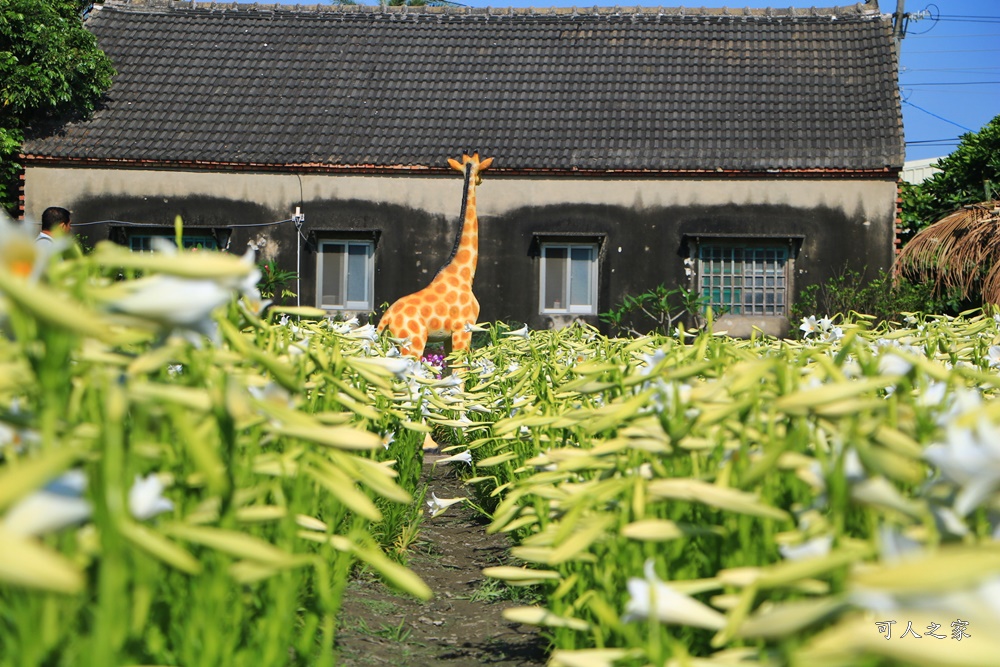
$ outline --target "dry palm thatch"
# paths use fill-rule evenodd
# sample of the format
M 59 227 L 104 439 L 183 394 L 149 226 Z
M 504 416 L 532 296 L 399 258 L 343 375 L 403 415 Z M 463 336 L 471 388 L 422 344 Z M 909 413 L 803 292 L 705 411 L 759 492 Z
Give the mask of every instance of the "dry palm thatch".
M 939 296 L 958 296 L 964 300 L 975 300 L 980 297 L 983 303 L 1000 304 L 1000 201 L 990 201 L 968 205 L 920 231 L 902 249 L 896 260 L 894 272 L 897 277 L 901 276 L 917 282 L 934 281 L 935 294 Z

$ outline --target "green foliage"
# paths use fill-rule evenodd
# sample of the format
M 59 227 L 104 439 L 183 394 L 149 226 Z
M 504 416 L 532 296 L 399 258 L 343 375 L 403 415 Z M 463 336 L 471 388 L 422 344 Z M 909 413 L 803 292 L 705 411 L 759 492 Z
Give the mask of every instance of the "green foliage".
M 996 116 L 979 131 L 965 134 L 954 152 L 938 161 L 937 166 L 942 170 L 919 185 L 903 184 L 901 222 L 905 237 L 909 236 L 965 204 L 977 203 L 997 196 L 996 189 L 1000 183 L 1000 116 Z
M 890 274 L 883 271 L 870 281 L 865 281 L 859 272 L 845 269 L 825 283 L 806 286 L 800 293 L 798 301 L 792 306 L 791 313 L 794 319 L 810 316 L 842 314 L 853 312 L 874 316 L 876 323 L 902 321 L 905 313 L 917 312 L 930 313 L 955 313 L 961 309 L 961 304 L 951 297 L 941 298 L 934 297 L 934 283 L 913 283 L 904 279 L 894 280 Z
M 297 295 L 287 288 L 297 279 L 298 275 L 295 271 L 279 269 L 273 261 L 269 260 L 257 265 L 261 272 L 261 277 L 257 285 L 262 298 L 271 299 L 280 294 L 281 298 L 294 297 Z
M 26 131 L 49 120 L 73 114 L 87 115 L 93 111 L 102 94 L 110 85 L 114 71 L 109 58 L 98 48 L 95 37 L 84 27 L 80 17 L 81 10 L 88 4 L 79 0 L 4 0 L 0 5 L 0 201 L 9 208 L 14 204 L 16 178 L 20 168 L 16 156 Z
M 661 284 L 643 293 L 636 295 L 627 295 L 617 307 L 599 315 L 600 320 L 615 327 L 615 333 L 630 335 L 642 335 L 646 333 L 657 333 L 670 336 L 673 329 L 679 321 L 686 317 L 697 325 L 703 323 L 702 314 L 708 304 L 705 297 L 682 286 L 670 289 Z
M 533 586 L 512 586 L 498 579 L 486 578 L 470 594 L 457 596 L 461 599 L 467 599 L 474 602 L 496 603 L 501 602 L 515 602 L 519 604 L 536 604 L 544 600 L 544 594 Z
M 466 353 L 466 394 L 490 411 L 468 445 L 477 493 L 497 498 L 489 531 L 507 533 L 515 543 L 510 556 L 527 563 L 487 568 L 483 574 L 514 586 L 530 586 L 545 599 L 503 610 L 505 620 L 541 626 L 552 643 L 552 664 L 674 665 L 689 662 L 721 666 L 737 655 L 750 664 L 938 665 L 947 660 L 934 654 L 915 660 L 902 641 L 888 642 L 875 632 L 864 602 L 844 604 L 848 594 L 865 589 L 916 600 L 929 615 L 951 615 L 943 606 L 957 588 L 946 584 L 931 594 L 928 579 L 952 557 L 975 559 L 966 590 L 976 590 L 997 568 L 986 513 L 996 494 L 973 511 L 958 506 L 965 525 L 946 530 L 929 517 L 957 498 L 926 483 L 929 478 L 952 484 L 931 462 L 936 459 L 955 465 L 959 448 L 981 446 L 972 434 L 977 420 L 996 410 L 996 387 L 982 380 L 1000 352 L 1000 324 L 989 314 L 973 313 L 971 318 L 918 317 L 905 328 L 870 330 L 866 324 L 843 323 L 842 335 L 810 338 L 798 343 L 765 338 L 738 340 L 703 332 L 685 343 L 664 337 L 605 338 L 584 327 L 539 331 Z M 901 560 L 888 541 L 898 534 L 921 536 Z M 985 653 L 961 664 L 989 663 Z M 945 644 L 925 648 L 952 655 Z M 480 376 L 483 365 L 498 371 Z

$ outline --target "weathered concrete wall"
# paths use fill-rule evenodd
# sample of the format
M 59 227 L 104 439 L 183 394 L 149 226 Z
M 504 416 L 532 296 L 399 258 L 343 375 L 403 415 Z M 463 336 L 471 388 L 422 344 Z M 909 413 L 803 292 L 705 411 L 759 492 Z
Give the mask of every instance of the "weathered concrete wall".
M 539 235 L 594 238 L 600 242 L 599 311 L 609 310 L 626 295 L 659 285 L 689 285 L 682 261 L 689 251 L 686 241 L 700 234 L 797 239 L 791 300 L 806 285 L 822 282 L 848 267 L 870 275 L 889 266 L 892 258 L 896 179 L 826 178 L 569 178 L 510 177 L 487 171 L 477 194 L 480 223 L 480 260 L 475 285 L 483 320 L 514 320 L 538 328 L 561 325 L 565 319 L 539 315 Z M 73 210 L 74 222 L 122 221 L 171 227 L 179 213 L 188 227 L 232 227 L 229 250 L 242 253 L 250 241 L 260 244 L 262 255 L 300 273 L 300 302 L 316 303 L 316 235 L 366 235 L 375 239 L 375 306 L 426 285 L 447 258 L 457 230 L 463 183 L 459 174 L 392 176 L 190 172 L 28 167 L 26 174 L 26 216 L 36 220 L 47 205 L 61 205 Z M 77 227 L 92 242 L 108 237 L 113 223 Z M 292 223 L 268 224 L 290 218 L 297 205 L 305 216 L 301 246 Z M 773 319 L 761 324 L 777 332 L 787 323 Z M 752 324 L 745 320 L 727 323 L 732 330 Z M 597 325 L 596 316 L 582 318 Z
M 139 196 L 167 203 L 172 199 L 204 196 L 256 203 L 266 209 L 289 213 L 298 202 L 355 199 L 423 210 L 432 214 L 455 215 L 461 200 L 461 175 L 453 172 L 446 175 L 413 175 L 397 176 L 283 174 L 242 172 L 169 171 L 128 169 L 74 169 L 47 167 L 29 167 L 26 177 L 26 216 L 36 220 L 46 206 L 100 197 Z M 565 202 L 603 204 L 638 210 L 663 207 L 713 204 L 723 201 L 744 205 L 779 204 L 802 208 L 819 206 L 842 209 L 848 215 L 862 214 L 870 219 L 885 215 L 889 191 L 895 200 L 895 178 L 882 180 L 809 178 L 797 179 L 675 178 L 507 177 L 486 171 L 481 189 L 484 199 L 481 206 L 487 214 L 500 215 L 516 209 Z

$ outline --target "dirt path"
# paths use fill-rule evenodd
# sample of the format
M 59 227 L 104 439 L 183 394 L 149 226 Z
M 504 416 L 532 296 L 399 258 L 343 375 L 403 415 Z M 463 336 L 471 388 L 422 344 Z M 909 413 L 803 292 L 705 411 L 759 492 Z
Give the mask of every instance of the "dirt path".
M 524 605 L 531 601 L 510 599 L 512 592 L 483 577 L 480 569 L 506 562 L 508 542 L 503 535 L 486 535 L 486 521 L 462 504 L 453 506 L 436 518 L 425 517 L 420 536 L 409 565 L 436 593 L 431 600 L 424 603 L 396 594 L 376 580 L 354 580 L 348 587 L 338 632 L 339 664 L 343 667 L 473 667 L 479 665 L 498 667 L 542 667 L 546 661 L 546 641 L 531 627 L 511 623 L 500 617 L 504 607 Z M 432 456 L 425 465 L 424 473 L 431 491 L 444 498 L 466 495 L 466 491 L 447 465 L 432 467 Z

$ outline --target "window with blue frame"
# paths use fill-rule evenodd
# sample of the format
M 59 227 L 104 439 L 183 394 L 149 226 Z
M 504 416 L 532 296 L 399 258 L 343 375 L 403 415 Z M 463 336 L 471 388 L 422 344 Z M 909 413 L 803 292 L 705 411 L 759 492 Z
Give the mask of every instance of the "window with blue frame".
M 128 243 L 130 250 L 138 252 L 153 252 L 153 239 L 164 239 L 174 245 L 177 237 L 173 234 L 137 234 L 133 233 L 128 235 Z M 210 235 L 184 234 L 182 238 L 182 244 L 185 249 L 206 249 L 215 250 L 219 249 L 218 243 L 214 237 Z

